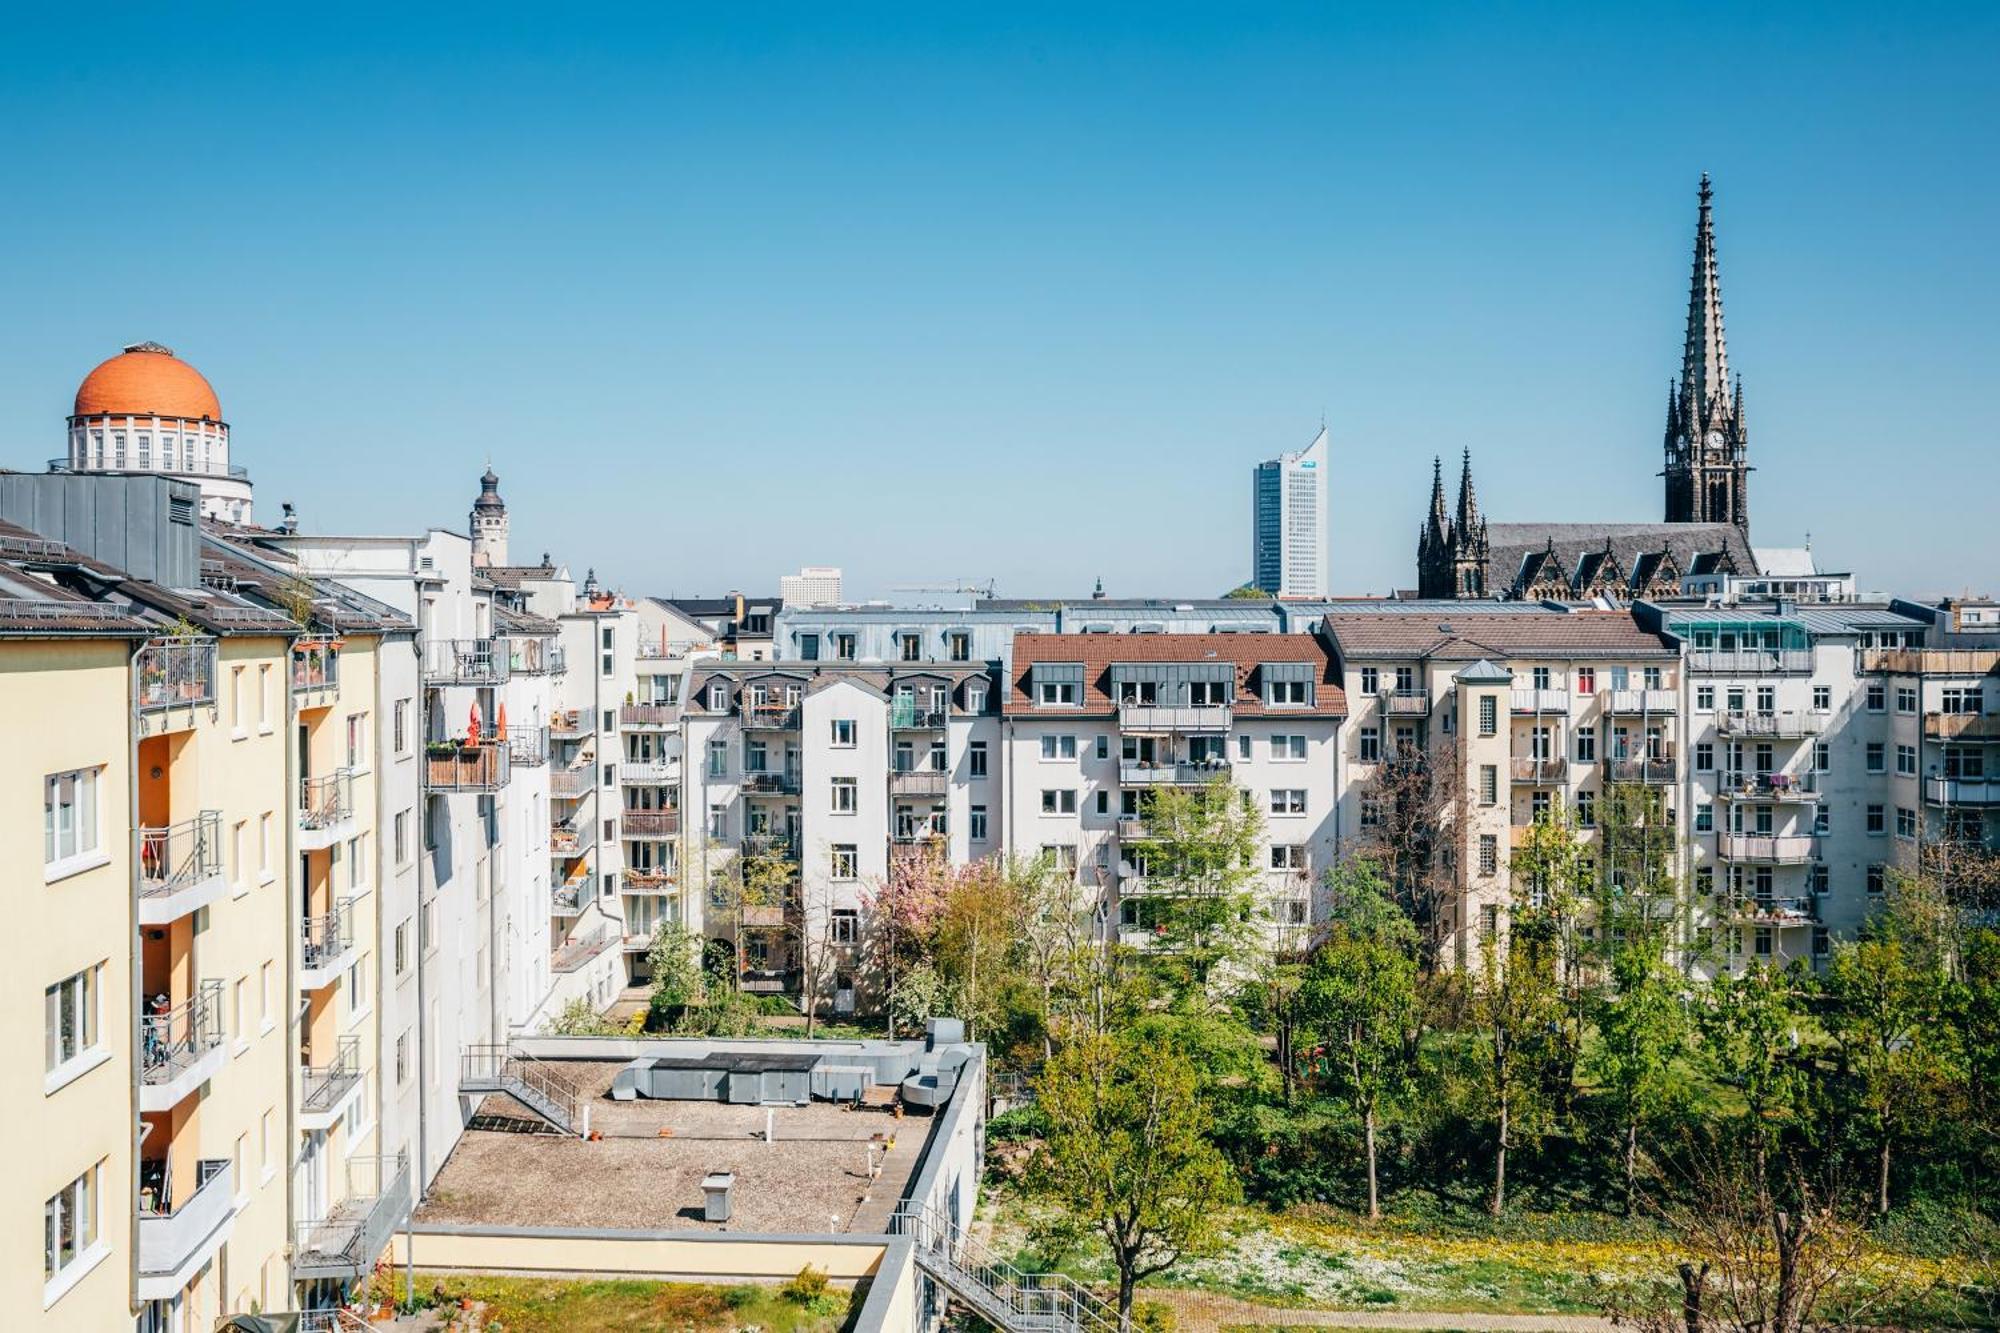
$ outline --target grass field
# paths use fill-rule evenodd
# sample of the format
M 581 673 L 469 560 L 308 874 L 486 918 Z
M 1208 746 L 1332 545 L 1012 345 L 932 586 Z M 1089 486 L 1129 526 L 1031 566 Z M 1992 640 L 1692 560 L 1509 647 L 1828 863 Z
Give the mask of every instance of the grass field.
M 753 1326 L 768 1333 L 834 1333 L 847 1325 L 853 1301 L 849 1292 L 833 1289 L 806 1305 L 787 1298 L 778 1288 L 755 1285 L 725 1287 L 623 1280 L 576 1281 L 472 1275 L 437 1275 L 418 1271 L 415 1284 L 419 1299 L 441 1294 L 443 1307 L 456 1306 L 462 1298 L 484 1303 L 483 1328 L 501 1333 L 689 1333 L 721 1333 Z M 403 1290 L 399 1275 L 387 1274 L 397 1295 Z

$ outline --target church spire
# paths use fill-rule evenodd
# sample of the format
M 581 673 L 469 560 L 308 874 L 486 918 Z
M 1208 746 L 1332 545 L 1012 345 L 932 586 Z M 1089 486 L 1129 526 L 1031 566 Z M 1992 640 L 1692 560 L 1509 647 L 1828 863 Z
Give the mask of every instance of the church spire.
M 1434 536 L 1442 538 L 1449 524 L 1445 490 L 1442 479 L 1441 458 L 1434 455 L 1434 474 L 1430 513 L 1430 527 Z
M 1464 450 L 1458 499 L 1457 522 L 1458 528 L 1469 537 L 1479 523 L 1478 508 L 1470 464 L 1469 447 Z
M 1718 398 L 1725 407 L 1731 390 L 1715 242 L 1710 178 L 1703 172 L 1699 188 L 1699 210 L 1683 358 L 1682 385 L 1685 405 L 1692 408 L 1689 429 L 1710 424 Z

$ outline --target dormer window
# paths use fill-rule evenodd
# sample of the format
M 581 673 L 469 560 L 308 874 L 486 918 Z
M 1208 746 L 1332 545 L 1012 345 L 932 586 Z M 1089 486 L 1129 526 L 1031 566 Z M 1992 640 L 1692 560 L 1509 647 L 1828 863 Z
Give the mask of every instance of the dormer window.
M 921 634 L 914 632 L 901 632 L 897 636 L 900 661 L 913 662 L 922 660 L 922 645 Z
M 718 680 L 710 683 L 707 691 L 708 707 L 709 711 L 719 713 L 727 711 L 729 706 L 729 690 L 726 682 Z

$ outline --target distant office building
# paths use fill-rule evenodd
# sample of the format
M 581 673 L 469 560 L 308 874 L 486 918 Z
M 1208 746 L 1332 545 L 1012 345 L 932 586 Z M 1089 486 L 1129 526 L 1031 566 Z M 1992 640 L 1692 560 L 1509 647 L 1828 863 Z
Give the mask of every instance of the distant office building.
M 838 567 L 806 566 L 796 575 L 781 576 L 780 598 L 785 604 L 802 607 L 829 607 L 841 604 L 842 571 Z
M 1327 552 L 1326 430 L 1324 425 L 1307 449 L 1256 465 L 1253 476 L 1253 533 L 1252 586 L 1277 597 L 1324 597 L 1328 595 Z

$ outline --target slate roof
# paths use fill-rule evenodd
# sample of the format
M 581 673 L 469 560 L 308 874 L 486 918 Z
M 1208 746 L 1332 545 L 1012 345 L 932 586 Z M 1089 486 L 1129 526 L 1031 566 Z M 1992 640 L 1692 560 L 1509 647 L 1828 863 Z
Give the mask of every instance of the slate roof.
M 3 585 L 13 591 L 7 618 L 11 633 L 104 633 L 109 626 L 126 633 L 135 628 L 154 634 L 180 617 L 205 631 L 220 635 L 289 635 L 299 632 L 292 619 L 227 591 L 208 588 L 179 589 L 132 578 L 122 570 L 15 524 L 0 520 L 0 568 L 8 571 Z
M 1402 615 L 1329 615 L 1324 628 L 1343 659 L 1408 658 L 1474 661 L 1482 659 L 1534 658 L 1673 658 L 1679 651 L 1665 636 L 1642 629 L 1628 612 L 1580 610 L 1564 614 L 1481 615 L 1456 619 L 1451 612 Z
M 554 621 L 511 607 L 497 600 L 492 607 L 496 632 L 503 634 L 515 634 L 523 636 L 554 636 L 560 634 L 560 626 Z
M 1303 635 L 1169 634 L 1125 635 L 1083 634 L 1058 635 L 1021 633 L 1015 636 L 1010 679 L 1003 698 L 1003 713 L 1014 715 L 1071 716 L 1115 714 L 1118 703 L 1111 691 L 1110 668 L 1114 665 L 1230 661 L 1236 666 L 1233 709 L 1238 716 L 1287 715 L 1346 716 L 1347 708 L 1330 653 L 1316 637 Z M 1258 668 L 1262 663 L 1310 663 L 1315 669 L 1314 704 L 1304 708 L 1265 709 Z M 1084 687 L 1081 707 L 1039 707 L 1032 694 L 1032 667 L 1038 662 L 1083 665 Z
M 1499 593 L 1516 595 L 1546 573 L 1546 555 L 1553 545 L 1557 565 L 1575 588 L 1583 585 L 1576 577 L 1586 558 L 1601 557 L 1608 547 L 1629 588 L 1644 589 L 1638 574 L 1642 567 L 1649 577 L 1658 566 L 1658 553 L 1670 551 L 1680 571 L 1698 573 L 1697 561 L 1711 568 L 1718 564 L 1717 553 L 1725 552 L 1739 575 L 1759 572 L 1755 556 L 1739 528 L 1729 523 L 1494 523 L 1487 526 L 1490 551 L 1489 588 Z

